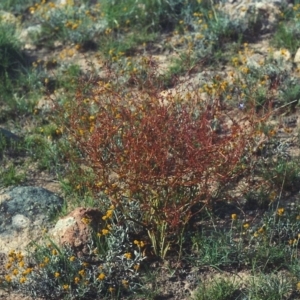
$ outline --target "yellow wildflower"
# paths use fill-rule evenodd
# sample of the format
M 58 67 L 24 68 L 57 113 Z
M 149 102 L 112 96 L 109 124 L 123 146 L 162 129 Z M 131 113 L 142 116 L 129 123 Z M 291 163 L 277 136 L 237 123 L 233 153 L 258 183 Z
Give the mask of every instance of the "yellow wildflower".
M 231 217 L 232 220 L 237 220 L 237 214 L 232 214 Z
M 128 288 L 128 284 L 129 284 L 128 280 L 122 280 L 122 285 L 126 288 Z
M 107 229 L 102 229 L 102 234 L 105 235 L 109 234 L 109 230 Z
M 20 267 L 23 268 L 25 264 L 24 261 L 20 261 L 19 264 Z
M 16 256 L 19 262 L 23 260 L 24 257 L 20 251 Z
M 262 233 L 260 234 L 264 233 L 265 229 L 266 228 L 262 227 L 258 229 L 258 233 Z
M 86 217 L 85 217 L 81 219 L 82 222 L 87 225 L 91 223 L 91 219 Z
M 111 210 L 107 210 L 106 215 L 107 218 L 111 218 L 113 213 L 113 210 L 109 209 Z
M 22 272 L 22 275 L 25 276 L 32 272 L 33 269 L 31 268 L 27 268 L 26 270 Z
M 17 276 L 19 272 L 18 269 L 14 269 L 12 273 L 12 274 L 16 276 L 16 274 Z
M 131 255 L 132 256 L 130 252 L 128 252 L 124 254 L 124 257 L 127 259 L 131 259 Z
M 277 213 L 280 217 L 281 216 L 283 215 L 285 210 L 283 209 L 285 208 L 279 208 L 277 209 Z
M 99 274 L 98 279 L 100 280 L 104 280 L 106 276 L 104 275 L 106 274 L 103 273 Z
M 244 225 L 243 223 L 243 227 L 246 231 L 250 226 L 249 223 L 245 223 Z
M 25 282 L 26 280 L 26 278 L 25 277 L 21 277 L 19 281 L 21 284 Z
M 74 283 L 77 284 L 79 283 L 80 279 L 79 277 L 75 277 L 74 279 Z

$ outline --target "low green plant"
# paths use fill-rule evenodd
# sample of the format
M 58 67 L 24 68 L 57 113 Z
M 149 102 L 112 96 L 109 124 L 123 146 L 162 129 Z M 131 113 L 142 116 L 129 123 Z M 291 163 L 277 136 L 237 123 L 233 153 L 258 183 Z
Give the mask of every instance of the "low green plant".
M 11 11 L 15 13 L 23 13 L 31 6 L 38 2 L 37 0 L 2 0 L 0 4 L 0 9 L 7 11 Z
M 194 300 L 220 300 L 243 299 L 238 297 L 241 293 L 238 289 L 238 284 L 233 280 L 225 279 L 221 277 L 222 278 L 213 279 L 212 281 L 208 282 L 204 282 L 200 284 L 192 298 Z
M 209 266 L 218 268 L 222 268 L 230 266 L 239 266 L 245 264 L 245 245 L 243 241 L 236 238 L 237 237 L 235 232 L 226 230 L 225 232 L 221 231 L 204 232 L 200 234 L 197 234 L 192 237 L 193 253 L 198 258 L 194 261 L 201 266 Z M 241 229 L 241 233 L 243 232 Z
M 99 42 L 99 49 L 109 61 L 114 62 L 119 62 L 126 57 L 130 58 L 134 53 L 139 51 L 135 48 L 141 47 L 142 44 L 144 49 L 148 43 L 150 44 L 158 39 L 157 33 L 147 33 L 145 29 L 133 30 L 127 33 L 123 33 L 120 29 L 120 32 L 116 31 L 112 31 L 107 29 L 104 35 Z
M 17 39 L 14 25 L 8 24 L 1 24 L 0 27 L 0 75 L 1 80 L 0 89 L 1 96 L 0 99 L 0 103 L 7 109 L 6 114 L 8 118 L 13 116 L 15 118 L 22 114 L 31 114 L 37 102 L 38 97 L 43 93 L 43 87 L 41 80 L 42 72 L 35 70 L 29 66 L 30 59 L 25 54 L 21 47 L 22 46 L 18 39 Z
M 33 18 L 41 24 L 42 29 L 40 34 L 36 34 L 31 38 L 34 38 L 36 44 L 43 44 L 47 43 L 51 47 L 56 39 L 68 43 L 78 44 L 78 46 L 87 46 L 88 44 L 92 44 L 94 38 L 104 32 L 107 26 L 106 21 L 102 18 L 98 18 L 101 13 L 98 5 L 95 5 L 87 7 L 86 5 L 81 6 L 75 5 L 74 1 L 68 1 L 64 4 L 55 4 L 52 2 L 45 2 L 35 5 L 29 8 L 32 15 L 33 13 Z M 43 38 L 46 36 L 46 40 Z
M 300 35 L 300 25 L 299 21 L 300 11 L 300 5 L 299 1 L 294 1 L 293 5 L 287 5 L 289 6 L 284 5 L 281 9 L 281 13 L 280 17 L 281 19 L 271 40 L 271 42 L 275 47 L 280 48 L 286 48 L 292 53 L 290 54 L 295 54 L 300 45 L 297 38 L 294 38 Z
M 280 273 L 272 273 L 270 274 L 262 274 L 257 277 L 253 277 L 252 281 L 248 289 L 248 295 L 249 299 L 258 300 L 279 300 L 286 299 L 291 293 L 292 289 L 292 285 L 290 280 L 284 274 Z
M 269 211 L 267 210 L 259 223 L 251 224 L 239 216 L 235 212 L 231 216 L 231 224 L 222 229 L 218 227 L 220 221 L 216 218 L 208 220 L 202 222 L 206 225 L 201 233 L 196 233 L 191 236 L 192 252 L 186 254 L 193 263 L 203 267 L 208 266 L 220 269 L 226 269 L 233 266 L 237 268 L 250 266 L 255 270 L 266 271 L 274 268 L 279 269 L 291 264 L 297 256 L 297 249 L 299 242 L 299 237 L 297 234 L 300 225 L 299 221 L 299 217 L 295 211 L 291 211 L 282 207 L 275 201 L 273 205 L 269 204 Z M 226 219 L 226 216 L 221 218 Z
M 0 75 L 2 79 L 4 76 L 8 76 L 15 72 L 16 70 L 25 65 L 25 56 L 22 52 L 21 45 L 16 36 L 16 30 L 15 25 L 7 23 L 7 24 L 0 23 Z
M 25 173 L 18 171 L 16 167 L 12 164 L 6 168 L 3 168 L 0 172 L 0 186 L 4 186 L 5 187 L 13 185 L 17 185 L 21 183 L 25 180 L 26 176 Z
M 68 147 L 68 142 L 63 139 L 60 139 L 61 135 L 61 131 L 59 129 L 55 129 L 52 133 L 52 135 L 43 136 L 43 133 L 30 135 L 25 140 L 24 149 L 32 161 L 37 161 L 40 169 L 45 169 L 50 170 L 56 173 L 62 171 L 63 167 L 62 163 L 66 160 L 66 155 Z
M 277 187 L 279 191 L 280 190 L 295 193 L 299 191 L 300 170 L 299 169 L 298 159 L 296 158 L 292 161 L 288 161 L 282 158 L 274 163 L 270 163 L 268 167 L 268 171 L 265 169 L 262 170 L 262 175 L 273 187 Z
M 110 28 L 126 28 L 131 27 L 146 28 L 148 32 L 158 31 L 167 32 L 175 28 L 179 20 L 181 20 L 187 14 L 189 14 L 202 5 L 195 0 L 187 2 L 180 0 L 160 1 L 156 0 L 152 1 L 142 1 L 124 0 L 122 1 L 105 1 L 101 2 L 101 7 L 103 10 L 104 15 L 108 22 Z
M 9 131 L 2 128 L 0 128 L 0 159 L 3 159 L 4 154 L 9 156 L 12 157 L 17 154 L 21 154 L 20 153 L 22 149 L 22 141 L 20 137 L 14 134 Z

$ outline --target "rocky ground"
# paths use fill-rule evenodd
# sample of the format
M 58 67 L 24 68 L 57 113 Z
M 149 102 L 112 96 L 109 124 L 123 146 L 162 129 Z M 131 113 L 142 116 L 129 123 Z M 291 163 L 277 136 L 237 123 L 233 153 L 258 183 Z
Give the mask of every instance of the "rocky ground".
M 89 229 L 80 221 L 87 216 L 98 219 L 100 212 L 82 208 L 61 214 L 67 215 L 54 220 L 50 218 L 54 216 L 64 207 L 64 192 L 61 186 L 61 180 L 56 173 L 48 170 L 41 171 L 35 163 L 30 162 L 25 172 L 26 178 L 18 184 L 0 188 L 0 252 L 2 261 L 6 260 L 8 252 L 12 249 L 23 251 L 31 241 L 40 239 L 43 231 L 64 240 L 82 250 L 89 237 Z M 260 26 L 253 31 L 253 42 L 249 42 L 247 48 L 246 65 L 253 66 L 259 66 L 262 61 L 266 61 L 270 54 L 271 43 L 275 28 L 280 18 L 280 7 L 288 1 L 282 0 L 257 1 L 229 0 L 223 3 L 221 9 L 233 19 L 243 19 L 245 27 L 250 21 L 250 11 L 256 10 L 261 21 Z M 74 49 L 74 45 L 69 46 L 57 40 L 51 49 L 34 44 L 31 40 L 29 32 L 38 32 L 41 24 L 36 24 L 23 28 L 18 17 L 9 12 L 0 11 L 1 21 L 16 23 L 20 30 L 19 38 L 30 61 L 35 62 L 50 62 L 55 60 L 58 66 L 77 64 L 81 70 L 87 74 L 93 69 L 104 81 L 107 75 L 103 69 L 104 61 L 100 59 L 95 51 L 81 51 Z M 217 272 L 213 268 L 194 269 L 187 265 L 181 266 L 175 269 L 175 262 L 169 262 L 163 265 L 148 285 L 149 290 L 157 293 L 150 299 L 173 299 L 181 300 L 190 298 L 199 282 L 210 280 Z M 279 109 L 277 114 L 269 121 L 272 126 L 277 128 L 277 149 L 282 145 L 286 145 L 286 152 L 292 159 L 299 157 L 300 151 L 299 143 L 300 119 L 298 99 L 291 99 L 292 105 L 288 103 L 287 107 L 294 106 L 291 110 Z M 185 97 L 188 92 L 188 87 L 200 88 L 208 79 L 218 74 L 224 75 L 234 69 L 227 59 L 227 64 L 201 66 L 197 66 L 192 70 L 187 70 L 176 87 L 172 87 L 161 92 L 163 98 L 171 93 L 180 91 Z M 176 48 L 177 38 L 171 35 L 164 34 L 147 49 L 140 46 L 136 51 L 138 57 L 140 51 L 158 63 L 160 72 L 164 72 L 171 63 L 171 58 L 179 56 Z M 12 120 L 8 117 L 0 118 L 0 132 L 6 141 L 10 143 L 23 139 L 37 130 L 34 118 L 25 114 L 16 117 Z M 299 84 L 300 48 L 295 53 L 283 48 L 273 50 L 273 59 L 283 62 L 287 75 L 294 78 L 296 85 Z M 52 99 L 58 97 L 63 90 L 48 91 L 50 94 L 45 95 L 38 100 L 35 107 L 39 114 L 48 118 L 53 104 Z M 250 273 L 244 270 L 232 273 L 227 269 L 223 274 L 224 278 L 230 278 L 247 282 Z M 0 160 L 4 169 L 13 161 L 19 159 L 17 155 L 6 153 Z M 1 290 L 0 299 L 29 299 L 24 296 Z M 298 205 L 300 200 L 298 194 L 287 193 L 288 205 Z M 52 67 L 47 70 L 46 76 L 53 78 L 61 71 L 58 67 Z M 3 261 L 0 265 L 0 273 L 6 273 Z M 1 116 L 5 115 L 5 104 L 2 105 L 0 97 L 0 104 L 3 109 Z M 264 141 L 258 141 L 257 147 L 268 142 Z M 173 46 L 167 48 L 167 44 Z M 26 155 L 22 159 L 26 161 Z M 226 222 L 231 223 L 227 218 Z M 237 106 L 236 111 L 240 111 Z

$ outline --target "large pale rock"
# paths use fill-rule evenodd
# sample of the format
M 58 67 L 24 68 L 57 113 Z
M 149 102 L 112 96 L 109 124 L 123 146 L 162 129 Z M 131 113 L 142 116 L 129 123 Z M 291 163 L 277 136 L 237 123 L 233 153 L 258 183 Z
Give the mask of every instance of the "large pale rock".
M 88 245 L 91 241 L 92 235 L 92 231 L 98 229 L 102 223 L 102 218 L 103 214 L 97 209 L 91 208 L 87 208 L 79 207 L 57 222 L 54 228 L 50 231 L 50 235 L 57 244 L 61 245 L 65 245 L 69 246 L 78 252 L 87 253 L 88 251 Z
M 47 229 L 51 227 L 50 217 L 59 211 L 63 203 L 62 198 L 47 190 L 39 187 L 23 186 L 19 187 L 7 188 L 0 191 L 0 253 L 7 253 L 13 249 L 23 251 L 31 241 L 36 240 L 42 236 L 42 230 Z
M 299 47 L 295 55 L 294 59 L 294 63 L 296 63 L 299 68 L 300 64 L 300 49 Z

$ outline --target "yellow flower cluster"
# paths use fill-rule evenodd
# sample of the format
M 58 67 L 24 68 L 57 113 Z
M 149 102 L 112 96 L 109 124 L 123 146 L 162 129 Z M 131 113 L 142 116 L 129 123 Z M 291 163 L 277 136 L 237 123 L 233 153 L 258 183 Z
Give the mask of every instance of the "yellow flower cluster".
M 146 244 L 142 241 L 134 240 L 134 242 L 133 243 L 140 248 L 143 248 L 145 245 Z
M 12 282 L 13 278 L 16 278 L 21 284 L 26 282 L 26 276 L 32 272 L 33 268 L 26 267 L 25 264 L 24 259 L 24 255 L 20 252 L 16 252 L 15 250 L 11 250 L 8 255 L 8 263 L 4 267 L 8 270 L 12 270 L 10 274 L 5 275 L 4 278 L 6 282 Z
M 124 254 L 124 257 L 129 260 L 130 259 L 132 258 L 132 254 L 129 252 L 128 252 Z
M 265 225 L 264 225 L 258 229 L 253 235 L 255 237 L 259 237 L 259 236 L 264 234 L 266 230 Z
M 110 230 L 105 228 L 103 229 L 99 232 L 97 234 L 98 237 L 104 236 L 109 234 Z
M 65 27 L 69 28 L 73 30 L 76 30 L 78 27 L 82 22 L 80 21 L 76 22 L 68 21 L 65 23 Z
M 114 210 L 114 206 L 113 205 L 110 207 L 111 208 L 107 210 L 106 213 L 102 218 L 104 220 L 111 219 L 113 215 Z

